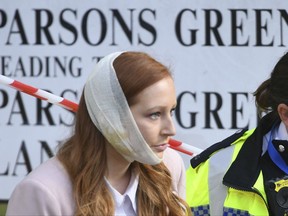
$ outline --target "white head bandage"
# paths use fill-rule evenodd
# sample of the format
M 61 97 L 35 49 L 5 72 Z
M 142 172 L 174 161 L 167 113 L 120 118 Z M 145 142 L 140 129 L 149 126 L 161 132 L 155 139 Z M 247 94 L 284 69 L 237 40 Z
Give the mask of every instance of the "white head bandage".
M 95 125 L 109 142 L 123 157 L 130 162 L 135 160 L 141 163 L 153 165 L 161 162 L 161 160 L 152 150 L 146 142 L 139 130 L 131 112 L 125 96 L 119 83 L 113 65 L 113 61 L 123 52 L 117 52 L 109 55 L 100 60 L 88 78 L 84 90 L 84 95 L 89 115 Z

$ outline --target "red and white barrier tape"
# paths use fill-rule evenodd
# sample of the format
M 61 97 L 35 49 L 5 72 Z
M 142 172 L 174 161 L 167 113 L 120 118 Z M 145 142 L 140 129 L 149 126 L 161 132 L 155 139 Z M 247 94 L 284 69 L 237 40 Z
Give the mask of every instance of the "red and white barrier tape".
M 8 86 L 16 89 L 22 92 L 26 93 L 30 95 L 46 101 L 50 103 L 58 105 L 70 110 L 76 112 L 78 108 L 78 104 L 77 104 L 62 97 L 54 95 L 54 94 L 48 92 L 41 89 L 38 89 L 36 88 L 25 84 L 2 75 L 0 75 L 0 83 L 4 84 Z
M 178 151 L 189 155 L 194 157 L 195 156 L 203 151 L 202 149 L 195 147 L 180 141 L 170 138 L 169 142 L 170 148 L 174 149 Z
M 61 97 L 48 92 L 31 86 L 12 79 L 8 77 L 1 75 L 0 76 L 0 83 L 8 86 L 35 97 L 53 104 L 61 106 L 64 108 L 71 110 L 75 113 L 78 109 L 78 104 Z M 170 148 L 172 148 L 178 151 L 189 155 L 194 156 L 198 154 L 203 150 L 198 148 L 197 148 L 185 143 L 170 138 L 169 142 Z

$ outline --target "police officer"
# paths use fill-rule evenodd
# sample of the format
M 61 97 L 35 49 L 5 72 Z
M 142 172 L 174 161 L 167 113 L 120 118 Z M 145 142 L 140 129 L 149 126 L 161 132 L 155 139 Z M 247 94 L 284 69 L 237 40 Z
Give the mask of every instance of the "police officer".
M 194 215 L 271 215 L 275 216 L 284 215 L 288 215 L 288 108 L 288 54 L 286 53 L 277 63 L 274 68 L 269 79 L 263 82 L 254 93 L 256 104 L 260 111 L 265 114 L 261 119 L 258 125 L 255 129 L 249 130 L 245 129 L 229 137 L 222 141 L 211 146 L 197 156 L 191 159 L 191 166 L 187 171 L 187 201 L 191 208 Z

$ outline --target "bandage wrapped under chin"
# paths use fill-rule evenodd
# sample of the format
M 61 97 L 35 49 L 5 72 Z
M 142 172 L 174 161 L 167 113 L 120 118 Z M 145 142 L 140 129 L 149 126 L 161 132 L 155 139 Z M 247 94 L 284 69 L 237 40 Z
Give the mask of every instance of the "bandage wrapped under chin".
M 154 153 L 148 144 L 147 144 L 138 128 L 129 107 L 128 103 L 120 85 L 115 71 L 113 66 L 113 62 L 122 52 L 115 52 L 105 57 L 98 62 L 88 78 L 84 88 L 84 95 L 89 115 L 94 124 L 109 142 L 123 157 L 130 162 L 137 161 L 141 163 L 153 165 L 160 163 L 161 159 Z

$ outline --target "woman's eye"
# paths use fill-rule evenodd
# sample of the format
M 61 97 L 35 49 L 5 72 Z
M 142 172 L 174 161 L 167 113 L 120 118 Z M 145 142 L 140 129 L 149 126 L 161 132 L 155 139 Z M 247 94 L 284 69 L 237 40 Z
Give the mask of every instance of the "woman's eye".
M 174 108 L 170 111 L 170 115 L 173 116 L 175 112 L 175 108 Z
M 150 118 L 154 120 L 155 120 L 160 117 L 160 112 L 156 112 L 151 114 L 150 113 Z

